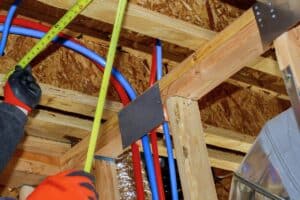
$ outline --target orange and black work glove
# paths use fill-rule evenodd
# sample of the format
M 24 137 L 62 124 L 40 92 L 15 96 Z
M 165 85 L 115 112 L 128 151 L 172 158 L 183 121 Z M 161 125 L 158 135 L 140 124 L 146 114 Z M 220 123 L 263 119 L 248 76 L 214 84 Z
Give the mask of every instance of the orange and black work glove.
M 83 171 L 75 171 L 69 170 L 47 178 L 31 193 L 27 200 L 98 200 L 98 195 L 95 189 L 94 184 L 94 177 L 90 174 Z
M 34 108 L 36 107 L 40 100 L 41 96 L 41 89 L 39 85 L 37 84 L 35 79 L 32 75 L 31 72 L 30 67 L 25 68 L 27 69 L 22 69 L 21 67 L 17 66 L 15 70 L 10 76 L 7 81 L 4 87 L 4 102 L 9 104 L 14 105 L 26 110 L 28 112 L 29 112 Z

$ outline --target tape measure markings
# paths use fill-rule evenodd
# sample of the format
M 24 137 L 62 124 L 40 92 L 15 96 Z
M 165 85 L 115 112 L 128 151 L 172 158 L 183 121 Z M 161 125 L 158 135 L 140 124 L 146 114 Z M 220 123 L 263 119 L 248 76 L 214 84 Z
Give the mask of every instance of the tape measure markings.
M 43 51 L 52 40 L 54 38 L 80 13 L 93 1 L 91 0 L 78 0 L 56 24 L 52 26 L 52 27 L 40 41 L 19 61 L 18 65 L 24 68 L 41 52 Z M 11 74 L 11 73 L 12 72 L 8 73 Z

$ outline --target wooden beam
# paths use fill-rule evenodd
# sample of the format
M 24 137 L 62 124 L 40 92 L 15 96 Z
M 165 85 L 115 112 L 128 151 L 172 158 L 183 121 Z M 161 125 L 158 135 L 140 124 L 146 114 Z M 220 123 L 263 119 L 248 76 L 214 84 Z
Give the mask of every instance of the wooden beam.
M 137 32 L 154 38 L 158 38 L 165 41 L 185 47 L 190 48 L 196 49 L 201 46 L 215 34 L 214 32 L 204 29 L 195 25 L 190 24 L 179 20 L 175 20 L 172 18 L 136 5 L 132 3 L 129 3 L 123 25 L 123 27 L 129 30 Z M 114 18 L 117 8 L 117 1 L 113 0 L 104 0 L 100 1 L 93 1 L 82 14 L 83 15 L 96 20 L 103 21 L 110 24 L 114 24 Z M 50 6 L 59 8 L 67 10 L 73 5 L 75 1 L 66 1 L 52 0 L 48 1 L 44 0 L 38 0 L 38 1 Z
M 71 149 L 71 144 L 65 143 L 49 140 L 40 137 L 28 136 L 27 134 L 18 146 L 18 149 L 27 152 L 38 153 L 55 157 L 59 157 L 70 149 Z
M 226 82 L 233 85 L 237 86 L 241 88 L 247 89 L 256 93 L 267 95 L 276 98 L 281 99 L 286 101 L 290 101 L 290 99 L 288 95 L 276 92 L 265 88 L 259 87 L 255 85 L 253 85 L 240 81 L 232 79 L 228 79 Z
M 159 19 L 159 20 L 164 19 L 169 22 L 168 24 L 174 37 L 170 42 L 179 46 L 185 46 L 190 49 L 196 50 L 200 47 L 198 43 L 202 43 L 202 40 L 206 42 L 212 39 L 217 33 L 213 31 L 205 29 L 187 22 L 164 15 L 159 13 L 155 13 L 156 18 L 151 19 L 153 11 L 144 8 L 134 4 L 135 10 L 140 10 L 139 13 L 143 13 L 145 15 L 141 16 L 141 20 L 147 20 L 143 23 L 147 23 L 149 20 L 151 21 Z M 36 18 L 39 22 L 42 15 L 36 11 L 42 9 L 39 3 L 45 6 L 56 8 L 69 9 L 66 5 L 70 6 L 75 2 L 64 2 L 65 4 L 60 7 L 56 7 L 62 4 L 55 4 L 59 1 L 52 0 L 48 1 L 43 0 L 39 0 L 38 3 L 28 1 L 29 3 L 23 2 L 19 9 L 22 14 L 27 15 L 29 14 L 26 11 L 30 8 L 34 7 L 34 11 L 30 13 L 31 19 Z M 247 66 L 260 71 L 271 74 L 271 75 L 280 76 L 280 73 L 278 73 L 278 66 L 277 62 L 270 58 L 259 57 L 255 60 L 247 65 Z M 145 30 L 144 26 L 140 26 L 140 20 L 134 20 L 134 17 L 131 17 L 130 24 L 133 24 L 133 28 L 131 27 L 125 27 L 132 31 L 136 31 L 132 28 L 137 29 L 136 32 L 140 33 Z M 101 19 L 107 18 L 107 14 L 109 11 L 102 13 L 96 13 L 85 11 L 87 12 L 85 16 L 102 21 Z M 107 41 L 102 40 L 97 37 L 84 35 L 83 38 L 88 38 L 94 42 L 107 43 Z M 165 56 L 173 60 L 178 60 L 179 55 L 168 55 L 171 53 L 166 51 Z M 76 33 L 66 28 L 65 33 L 73 35 L 75 37 L 81 34 L 82 32 Z M 158 33 L 154 34 L 168 34 L 163 37 L 165 38 L 169 38 L 169 32 L 164 30 L 160 29 Z M 47 23 L 52 22 L 52 24 L 57 21 L 57 17 L 52 16 L 48 15 L 47 19 L 51 18 L 51 20 Z M 182 40 L 187 31 L 194 34 L 189 37 L 189 40 L 186 39 Z M 3 2 L 4 6 L 7 10 L 12 2 Z M 106 0 L 101 3 L 107 4 L 107 3 L 116 5 L 116 2 Z M 178 29 L 178 24 L 181 24 L 182 27 L 189 27 L 190 30 L 184 29 Z M 146 54 L 151 53 L 151 48 L 146 49 Z M 154 35 L 151 35 L 149 31 L 149 37 L 158 38 Z M 105 22 L 112 24 L 114 20 L 110 20 Z M 146 47 L 141 47 L 142 51 L 144 52 Z M 191 40 L 197 41 L 194 43 L 190 43 Z M 115 7 L 110 9 L 116 9 Z M 6 14 L 5 10 L 3 13 Z M 103 9 L 108 9 L 104 7 Z M 126 42 L 124 44 L 126 47 Z M 92 16 L 95 14 L 96 16 Z M 108 16 L 110 18 L 112 16 Z M 199 41 L 199 37 L 201 38 Z
M 204 124 L 204 135 L 206 144 L 218 147 L 235 151 L 244 153 L 248 153 L 248 152 L 252 146 L 254 141 L 255 141 L 255 137 L 244 134 L 229 130 L 212 126 Z
M 256 137 L 248 135 L 234 131 L 222 128 L 212 126 L 207 124 L 203 124 L 204 131 L 205 143 L 212 146 L 243 153 L 248 153 L 255 140 Z M 158 129 L 157 131 L 162 134 L 162 130 Z M 164 143 L 159 145 L 164 146 Z M 172 136 L 172 131 L 171 134 Z
M 246 65 L 255 70 L 260 71 L 267 74 L 281 78 L 281 74 L 277 61 L 271 58 L 258 57 L 253 61 Z M 231 78 L 226 81 L 227 82 L 236 86 L 249 89 L 254 92 L 262 94 L 264 94 L 277 98 L 289 101 L 289 97 L 285 94 L 281 93 L 251 84 L 232 78 Z M 151 63 L 151 55 L 149 54 L 138 51 L 128 48 L 124 47 L 123 50 L 129 53 L 138 57 L 141 57 Z M 180 63 L 168 59 L 164 59 L 164 62 L 168 63 L 169 66 L 170 64 L 170 68 L 174 67 L 180 64 Z
M 205 140 L 207 144 L 214 146 L 232 150 L 247 153 L 255 139 L 254 137 L 228 130 L 207 125 L 205 125 Z M 208 149 L 209 154 L 209 158 L 212 166 L 222 169 L 233 171 L 237 169 L 243 157 L 232 153 L 223 152 L 219 150 Z M 63 169 L 73 168 L 74 167 L 78 168 L 82 167 L 82 163 L 85 159 L 85 155 L 81 152 L 85 149 L 81 149 L 81 145 L 76 145 L 65 154 L 64 155 L 61 160 Z M 114 150 L 114 146 L 118 148 L 121 144 L 113 144 L 110 146 L 105 146 L 107 147 L 101 151 L 105 152 L 101 155 L 109 155 L 110 151 Z M 159 155 L 163 156 L 167 156 L 166 148 L 163 142 L 159 142 Z M 109 124 L 104 124 L 104 129 L 109 128 L 107 127 L 114 128 Z M 105 141 L 109 141 L 109 137 L 107 134 Z M 84 138 L 83 142 L 87 142 Z M 114 140 L 117 142 L 122 140 Z M 76 157 L 78 159 L 71 159 Z
M 238 71 L 247 63 L 254 59 L 264 52 L 260 38 L 254 15 L 252 10 L 247 10 L 242 16 L 214 38 L 180 64 L 168 74 L 158 83 L 160 89 L 163 102 L 170 96 L 179 96 L 197 100 Z M 101 132 L 101 136 L 98 141 L 97 146 L 97 153 L 109 157 L 115 157 L 122 153 L 121 139 L 119 131 L 118 119 L 115 115 L 102 126 Z M 89 138 L 87 137 L 68 152 L 62 161 L 67 165 L 71 163 L 77 163 L 71 159 L 85 158 Z
M 64 153 L 71 148 L 70 144 L 62 143 L 31 136 L 26 136 L 23 140 L 18 146 L 17 150 L 8 164 L 4 170 L 0 175 L 0 184 L 5 185 L 9 187 L 18 187 L 25 184 L 32 185 L 37 185 L 47 176 L 55 174 L 60 171 L 59 160 L 58 158 Z
M 26 137 L 29 138 L 34 138 L 29 141 L 36 147 L 33 148 L 38 148 L 41 143 L 43 143 L 43 138 L 63 142 L 71 142 L 65 137 L 67 136 L 82 139 L 90 133 L 92 125 L 92 121 L 64 115 L 52 112 L 42 110 L 38 110 L 38 112 L 31 117 L 28 122 L 26 126 L 26 131 L 28 135 L 37 137 Z M 247 153 L 253 142 L 255 137 L 250 136 L 240 133 L 221 128 L 214 127 L 204 123 L 204 131 L 205 139 L 206 143 L 214 146 L 233 150 L 242 152 Z M 57 145 L 58 142 L 52 142 L 56 145 L 56 149 L 64 148 L 62 150 L 67 149 L 65 145 L 69 146 L 69 144 L 63 143 L 58 143 L 62 145 Z M 162 133 L 162 129 L 156 130 Z M 36 141 L 39 139 L 41 141 Z M 42 138 L 35 138 L 40 137 Z
M 170 123 L 170 127 L 173 134 L 173 139 L 176 158 L 184 196 L 184 198 L 190 200 L 199 198 L 217 200 L 217 196 L 210 165 L 206 145 L 204 139 L 203 128 L 201 122 L 199 109 L 197 101 L 193 101 L 179 97 L 172 97 L 167 100 L 166 104 Z
M 43 110 L 37 110 L 37 113 L 34 113 L 33 116 L 30 116 L 25 128 L 26 133 L 29 135 L 40 137 L 57 141 L 64 142 L 73 143 L 72 139 L 77 141 L 89 135 L 92 126 L 92 122 L 91 120 L 76 118 L 78 117 L 73 117 Z
M 206 94 L 222 82 L 241 69 L 244 65 L 257 57 L 264 51 L 260 41 L 260 38 L 252 10 L 249 10 L 242 15 L 239 19 L 234 22 L 227 28 L 210 41 L 202 48 L 197 51 L 183 62 L 176 68 L 162 79 L 159 84 L 161 91 L 163 100 L 170 96 L 180 96 L 197 100 Z
M 243 157 L 242 155 L 230 152 L 226 152 L 221 150 L 213 149 L 209 147 L 208 148 L 208 153 L 210 164 L 213 167 L 230 171 L 236 171 L 240 165 L 243 159 Z M 158 141 L 158 147 L 159 155 L 162 156 L 167 157 L 167 150 L 163 141 Z M 174 153 L 175 158 L 176 158 L 176 154 Z
M 95 161 L 94 168 L 94 174 L 96 181 L 95 186 L 97 191 L 99 195 L 99 199 L 119 200 L 120 198 L 117 176 L 116 165 L 117 164 L 101 160 L 96 159 Z
M 251 68 L 265 73 L 268 74 L 279 77 L 282 77 L 282 74 L 279 68 L 278 62 L 276 61 L 272 58 L 271 57 L 267 58 L 261 57 L 259 57 L 249 63 L 247 66 L 248 66 Z
M 25 184 L 30 185 L 37 185 L 46 177 L 43 175 L 39 175 L 26 172 L 22 171 L 12 170 L 14 171 L 8 170 L 6 170 L 0 174 L 0 184 L 12 188 L 17 188 Z
M 237 154 L 220 151 L 221 150 L 208 149 L 208 153 L 210 160 L 210 162 L 211 166 L 217 168 L 235 172 L 239 167 L 242 162 L 243 158 L 243 156 Z
M 73 90 L 64 89 L 53 86 L 46 84 L 39 83 L 41 87 L 43 94 L 41 100 L 40 105 L 60 110 L 64 111 L 93 117 L 94 115 L 96 105 L 97 101 L 97 97 L 90 96 Z M 105 109 L 103 119 L 108 119 L 117 112 L 123 107 L 120 103 L 112 101 L 107 100 L 105 105 Z M 4 75 L 0 73 L 0 80 L 3 80 Z M 3 92 L 4 91 L 0 90 L 0 96 L 3 96 Z M 3 87 L 3 81 L 0 82 L 0 87 Z
M 31 151 L 57 157 L 68 151 L 71 147 L 68 143 L 60 143 L 66 140 L 64 137 L 66 135 L 81 139 L 88 135 L 91 130 L 92 123 L 91 121 L 63 115 L 56 113 L 40 110 L 29 120 L 29 121 L 26 127 L 26 132 L 30 135 L 25 138 L 24 142 L 20 144 L 19 149 L 26 151 Z M 205 140 L 207 144 L 214 146 L 241 152 L 247 153 L 255 138 L 250 136 L 245 135 L 224 129 L 206 125 L 204 125 L 205 133 Z M 45 139 L 51 139 L 56 141 L 50 141 Z M 220 169 L 223 166 L 217 165 Z M 211 158 L 211 160 L 219 160 L 217 159 Z M 164 148 L 162 143 L 160 147 Z M 164 150 L 161 155 L 167 155 L 163 154 Z M 54 142 L 59 140 L 60 142 Z M 222 164 L 222 161 L 218 162 Z
M 103 155 L 107 157 L 110 157 L 115 158 L 123 152 L 122 144 L 121 140 L 121 136 L 119 132 L 118 122 L 118 118 L 117 115 L 113 116 L 113 117 L 103 124 L 100 131 L 102 131 L 101 137 L 98 141 L 97 147 L 98 146 L 102 146 L 101 151 L 103 153 L 98 153 L 99 155 Z M 64 169 L 72 168 L 76 167 L 80 167 L 85 160 L 87 151 L 87 147 L 89 143 L 89 137 L 90 136 L 86 137 L 66 153 L 61 157 L 61 163 Z
M 22 171 L 35 174 L 48 176 L 49 175 L 54 174 L 60 171 L 59 168 L 59 161 L 58 157 L 55 157 L 42 154 L 38 153 L 29 152 L 20 150 L 17 150 L 12 159 L 8 167 L 13 166 L 15 170 Z
M 0 184 L 5 185 L 12 188 L 21 186 L 25 184 L 32 185 L 36 185 L 40 183 L 46 176 L 52 175 L 60 171 L 59 161 L 58 158 L 68 150 L 71 148 L 71 144 L 64 143 L 48 140 L 42 138 L 30 136 L 25 136 L 21 143 L 19 144 L 16 152 L 13 156 L 11 160 L 6 168 L 0 175 Z
M 194 50 L 196 50 L 210 40 L 214 38 L 217 33 L 213 31 L 205 29 L 187 22 L 161 14 L 131 3 L 129 2 L 123 27 L 129 30 L 154 38 L 158 38 L 164 41 Z M 111 24 L 114 24 L 114 14 L 117 8 L 117 1 L 113 0 L 104 0 L 100 1 L 94 1 L 82 14 L 84 16 Z M 251 68 L 273 75 L 281 77 L 281 73 L 279 71 L 277 62 L 270 58 L 259 57 L 246 65 Z M 38 1 L 50 6 L 67 10 L 73 5 L 74 1 L 67 1 L 63 2 L 56 0 L 38 0 Z M 143 26 L 147 23 L 147 27 Z

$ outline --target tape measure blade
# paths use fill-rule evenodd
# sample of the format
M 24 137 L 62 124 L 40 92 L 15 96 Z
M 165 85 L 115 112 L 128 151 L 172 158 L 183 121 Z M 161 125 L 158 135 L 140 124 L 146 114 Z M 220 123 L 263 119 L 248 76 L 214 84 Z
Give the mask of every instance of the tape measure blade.
M 91 0 L 78 0 L 66 13 L 44 36 L 23 58 L 19 61 L 18 65 L 24 68 L 40 53 L 44 50 L 47 46 L 64 28 L 79 14 L 93 1 Z

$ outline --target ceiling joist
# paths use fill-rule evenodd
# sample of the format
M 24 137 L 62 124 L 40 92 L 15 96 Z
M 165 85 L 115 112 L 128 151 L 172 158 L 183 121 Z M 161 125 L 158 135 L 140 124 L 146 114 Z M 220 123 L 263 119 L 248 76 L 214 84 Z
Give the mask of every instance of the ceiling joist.
M 200 27 L 184 21 L 161 14 L 131 3 L 129 2 L 123 26 L 124 28 L 153 38 L 157 38 L 176 45 L 194 50 L 201 48 L 207 42 L 214 38 L 217 33 L 213 31 Z M 111 24 L 114 24 L 114 14 L 117 9 L 117 1 L 113 0 L 105 0 L 101 1 L 94 1 L 82 14 L 84 16 Z M 257 56 L 257 58 L 249 63 L 245 63 L 245 65 L 256 70 L 276 76 L 281 76 L 277 62 L 270 58 L 266 58 Z M 55 0 L 48 1 L 46 0 L 37 0 L 46 5 L 66 10 L 70 8 L 75 1 L 67 1 L 63 2 Z

